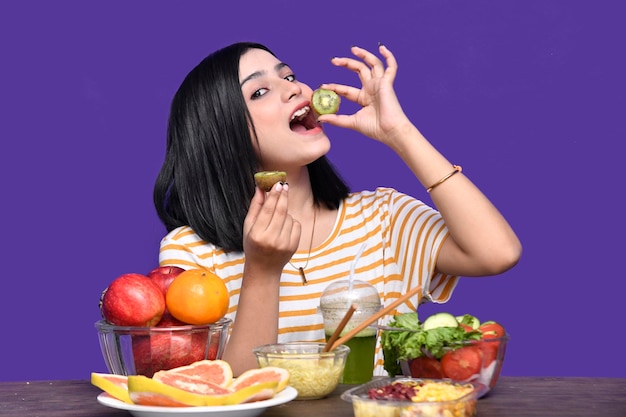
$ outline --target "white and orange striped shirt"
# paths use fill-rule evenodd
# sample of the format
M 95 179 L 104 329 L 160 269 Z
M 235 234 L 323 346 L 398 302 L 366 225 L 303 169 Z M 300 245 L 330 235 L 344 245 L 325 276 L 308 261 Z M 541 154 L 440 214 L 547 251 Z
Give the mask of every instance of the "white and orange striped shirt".
M 318 311 L 321 293 L 331 282 L 349 278 L 351 264 L 362 245 L 367 244 L 354 271 L 354 279 L 367 281 L 378 289 L 383 306 L 388 305 L 415 286 L 422 287 L 421 294 L 398 307 L 396 313 L 415 311 L 419 304 L 427 301 L 442 303 L 448 300 L 459 278 L 434 273 L 437 255 L 448 234 L 447 228 L 438 212 L 420 201 L 390 188 L 378 188 L 375 192 L 367 191 L 351 194 L 340 205 L 332 232 L 322 244 L 312 249 L 306 269 L 307 285 L 303 285 L 299 271 L 288 263 L 283 270 L 280 287 L 279 326 L 279 342 L 296 341 L 309 341 L 324 342 L 325 338 L 322 315 Z M 227 252 L 202 240 L 188 227 L 178 227 L 162 239 L 160 251 L 160 265 L 177 265 L 186 269 L 201 267 L 212 270 L 225 281 L 230 293 L 230 305 L 227 316 L 234 320 L 242 284 L 245 255 L 241 252 Z M 377 347 L 375 375 L 384 375 L 382 351 L 378 342 Z M 304 264 L 309 255 L 308 250 L 295 252 L 292 263 L 297 266 Z M 387 324 L 393 315 L 380 318 L 379 325 Z

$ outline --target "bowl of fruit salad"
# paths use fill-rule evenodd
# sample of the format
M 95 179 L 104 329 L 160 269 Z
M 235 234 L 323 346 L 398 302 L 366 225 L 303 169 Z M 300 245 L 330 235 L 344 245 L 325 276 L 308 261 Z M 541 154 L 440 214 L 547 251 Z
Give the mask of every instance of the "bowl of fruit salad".
M 477 386 L 479 398 L 483 396 L 497 383 L 502 367 L 509 337 L 502 325 L 494 321 L 480 322 L 478 318 L 468 314 L 457 316 L 444 312 L 431 315 L 423 322 L 418 319 L 417 313 L 407 313 L 396 316 L 381 332 L 381 343 L 385 360 L 385 368 L 390 376 L 401 376 L 417 378 L 446 379 L 456 382 L 470 382 Z
M 480 390 L 474 383 L 461 383 L 448 380 L 401 377 L 375 379 L 370 382 L 348 390 L 343 393 L 341 399 L 352 403 L 355 417 L 398 417 L 402 416 L 421 417 L 443 416 L 448 417 L 470 417 L 476 415 L 476 405 Z

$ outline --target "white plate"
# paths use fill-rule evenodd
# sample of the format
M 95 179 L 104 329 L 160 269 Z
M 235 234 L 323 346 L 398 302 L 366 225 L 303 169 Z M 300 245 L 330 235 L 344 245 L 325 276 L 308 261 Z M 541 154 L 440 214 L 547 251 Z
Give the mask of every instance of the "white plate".
M 105 393 L 99 394 L 97 398 L 99 403 L 111 408 L 125 410 L 137 417 L 175 417 L 179 416 L 202 417 L 254 417 L 259 415 L 268 408 L 274 406 L 286 403 L 296 398 L 298 391 L 294 388 L 289 386 L 270 399 L 237 405 L 222 406 L 179 407 L 148 406 L 129 404 L 116 399 Z

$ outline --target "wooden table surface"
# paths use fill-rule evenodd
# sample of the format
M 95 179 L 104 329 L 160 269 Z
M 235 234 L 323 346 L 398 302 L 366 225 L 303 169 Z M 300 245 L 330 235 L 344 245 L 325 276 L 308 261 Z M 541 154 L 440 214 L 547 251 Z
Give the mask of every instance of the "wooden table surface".
M 626 416 L 626 378 L 507 377 L 503 375 L 493 390 L 477 402 L 478 417 L 502 417 L 531 416 L 552 417 L 565 416 L 569 417 L 582 416 L 621 417 Z M 130 416 L 129 412 L 108 408 L 98 403 L 96 397 L 101 391 L 85 380 L 13 382 L 0 382 L 0 416 L 39 417 L 102 417 L 106 416 L 117 417 Z M 340 386 L 327 398 L 321 400 L 295 401 L 268 409 L 261 417 L 295 417 L 330 416 L 353 417 L 351 404 L 340 399 L 340 394 L 351 386 Z

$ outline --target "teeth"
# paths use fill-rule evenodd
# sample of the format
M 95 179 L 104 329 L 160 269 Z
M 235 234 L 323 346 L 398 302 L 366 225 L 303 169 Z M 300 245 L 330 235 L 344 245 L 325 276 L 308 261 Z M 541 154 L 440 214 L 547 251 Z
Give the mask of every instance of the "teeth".
M 309 106 L 305 106 L 295 112 L 294 113 L 291 118 L 291 121 L 295 120 L 296 118 L 300 120 L 310 111 L 310 107 Z

